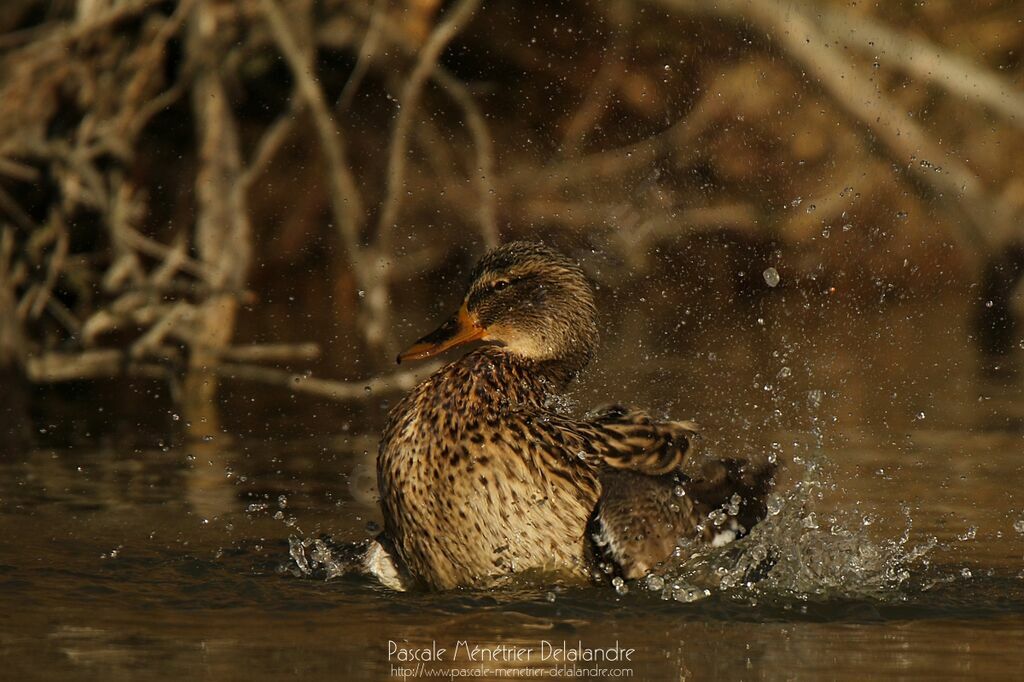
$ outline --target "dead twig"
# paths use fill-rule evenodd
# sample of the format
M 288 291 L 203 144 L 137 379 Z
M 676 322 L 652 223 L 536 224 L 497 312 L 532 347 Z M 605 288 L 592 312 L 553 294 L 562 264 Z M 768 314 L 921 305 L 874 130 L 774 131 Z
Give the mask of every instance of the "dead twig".
M 583 100 L 570 119 L 562 136 L 562 154 L 566 156 L 576 156 L 580 146 L 584 141 L 585 137 L 599 120 L 617 83 L 621 78 L 624 71 L 624 64 L 630 49 L 630 41 L 634 16 L 634 3 L 623 0 L 616 0 L 607 4 L 608 22 L 614 26 L 610 45 L 605 52 L 601 63 Z
M 379 45 L 385 16 L 386 6 L 385 0 L 374 0 L 370 16 L 369 24 L 359 48 L 356 65 L 345 84 L 337 100 L 336 107 L 339 111 L 344 111 L 349 108 L 353 99 L 367 72 Z
M 349 257 L 351 269 L 360 287 L 365 289 L 366 269 L 360 260 L 361 237 L 363 222 L 363 202 L 347 159 L 344 136 L 334 120 L 324 94 L 313 75 L 313 64 L 310 55 L 301 48 L 276 0 L 260 0 L 263 13 L 275 42 L 289 66 L 296 81 L 296 87 L 310 110 L 327 164 L 331 187 L 331 202 L 336 224 Z
M 425 86 L 435 69 L 438 58 L 450 42 L 465 25 L 479 4 L 479 0 L 459 0 L 446 14 L 427 39 L 403 88 L 399 98 L 401 106 L 391 135 L 384 198 L 379 214 L 373 250 L 374 260 L 366 290 L 364 328 L 367 341 L 372 347 L 382 345 L 387 330 L 389 310 L 388 295 L 394 231 L 405 191 L 404 185 L 410 132 L 416 116 L 420 97 Z
M 311 377 L 306 374 L 255 365 L 227 362 L 211 368 L 220 378 L 253 381 L 283 387 L 295 393 L 304 393 L 338 401 L 361 400 L 385 394 L 411 390 L 422 378 L 439 369 L 441 362 L 423 364 L 415 370 L 405 370 L 357 381 L 338 381 Z M 164 379 L 175 370 L 175 363 L 180 362 L 180 355 L 174 348 L 158 348 L 159 354 L 149 357 L 162 361 L 135 359 L 118 349 L 99 349 L 76 353 L 48 353 L 28 358 L 26 364 L 27 378 L 34 383 L 57 383 L 77 380 L 111 378 L 125 375 Z
M 376 238 L 379 250 L 390 254 L 391 236 L 402 202 L 409 134 L 415 117 L 422 90 L 436 67 L 436 62 L 447 45 L 464 26 L 478 5 L 480 0 L 460 0 L 445 16 L 430 35 L 421 51 L 414 67 L 403 88 L 399 99 L 401 106 L 391 135 L 384 201 L 378 222 Z
M 721 98 L 705 95 L 688 114 L 664 130 L 637 142 L 616 148 L 595 152 L 575 159 L 559 160 L 539 169 L 535 167 L 523 167 L 514 169 L 502 178 L 507 192 L 518 191 L 530 193 L 540 186 L 550 190 L 573 184 L 577 185 L 590 183 L 597 179 L 623 177 L 629 173 L 646 169 L 657 163 L 660 158 L 671 155 L 676 159 L 676 165 L 681 165 L 698 154 L 699 148 L 694 142 L 728 108 Z
M 39 171 L 35 167 L 21 163 L 12 159 L 0 157 L 0 174 L 10 178 L 26 182 L 36 182 L 39 178 Z
M 0 187 L 0 207 L 15 224 L 21 229 L 31 233 L 38 227 L 33 219 L 28 214 L 7 191 Z
M 247 191 L 251 188 L 254 183 L 270 164 L 284 143 L 291 134 L 299 117 L 304 110 L 306 101 L 297 92 L 293 92 L 286 109 L 263 134 L 257 144 L 256 150 L 239 180 L 240 185 Z
M 133 342 L 129 350 L 129 355 L 134 361 L 150 355 L 159 347 L 163 345 L 165 340 L 169 335 L 174 334 L 179 337 L 184 336 L 186 341 L 192 341 L 191 334 L 182 334 L 187 324 L 195 324 L 197 316 L 195 307 L 187 303 L 180 302 L 174 304 L 154 323 L 147 329 L 145 333 Z
M 112 378 L 127 375 L 162 379 L 168 376 L 170 368 L 154 362 L 133 362 L 122 351 L 115 349 L 98 349 L 75 353 L 47 353 L 27 358 L 25 365 L 26 376 L 31 382 L 40 384 L 92 379 Z
M 487 248 L 491 248 L 500 242 L 496 213 L 497 189 L 494 151 L 491 132 L 484 116 L 466 85 L 456 78 L 441 65 L 436 62 L 428 74 L 452 99 L 462 110 L 467 127 L 474 144 L 476 172 L 473 183 L 478 187 L 479 199 L 477 210 L 482 240 Z M 368 23 L 367 32 L 373 31 L 375 22 L 381 33 L 389 41 L 387 47 L 399 50 L 410 56 L 414 54 L 399 28 L 382 13 L 376 14 L 357 6 L 352 9 Z M 329 38 L 335 41 L 338 37 L 332 32 Z M 329 37 L 322 34 L 321 41 Z M 370 60 L 360 60 L 370 65 Z
M 58 278 L 64 268 L 65 261 L 68 255 L 69 239 L 63 217 L 56 210 L 50 220 L 57 231 L 57 236 L 55 246 L 48 259 L 46 277 L 36 296 L 32 301 L 28 309 L 28 316 L 32 319 L 38 319 L 50 299 Z
M 401 371 L 360 381 L 335 381 L 310 377 L 305 375 L 272 368 L 251 365 L 235 364 L 224 364 L 217 367 L 216 371 L 219 376 L 226 378 L 260 382 L 287 388 L 292 392 L 309 394 L 338 401 L 359 400 L 373 397 L 383 394 L 407 391 L 414 387 L 420 380 L 440 367 L 440 363 L 429 363 L 419 367 L 414 371 Z
M 141 253 L 151 257 L 166 260 L 178 249 L 173 246 L 168 246 L 140 233 L 133 228 L 125 227 L 123 233 L 124 244 L 129 247 Z M 203 281 L 210 282 L 213 276 L 206 265 L 195 260 L 184 254 L 174 256 L 181 271 L 185 272 Z
M 453 99 L 461 108 L 474 144 L 476 164 L 471 171 L 478 193 L 478 204 L 477 213 L 482 240 L 486 249 L 495 248 L 500 242 L 496 208 L 497 192 L 495 185 L 495 164 L 492 137 L 485 119 L 477 104 L 466 86 L 446 72 L 437 72 L 434 77 L 442 87 L 449 92 Z
M 235 363 L 311 361 L 320 357 L 321 349 L 317 343 L 301 343 L 297 344 L 279 343 L 277 344 L 254 344 L 242 346 L 233 346 L 214 350 L 223 361 Z

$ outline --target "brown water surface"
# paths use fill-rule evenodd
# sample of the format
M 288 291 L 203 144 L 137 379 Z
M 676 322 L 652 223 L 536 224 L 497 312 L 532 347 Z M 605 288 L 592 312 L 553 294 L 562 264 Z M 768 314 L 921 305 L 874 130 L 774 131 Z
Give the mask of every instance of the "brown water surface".
M 970 339 L 965 300 L 880 305 L 868 311 L 814 303 L 796 294 L 740 312 L 710 313 L 680 348 L 642 322 L 645 310 L 609 326 L 598 366 L 570 396 L 565 409 L 581 412 L 601 402 L 624 400 L 701 421 L 715 453 L 773 454 L 786 464 L 772 518 L 731 551 L 675 567 L 660 581 L 631 585 L 628 592 L 530 582 L 502 591 L 398 595 L 353 579 L 324 580 L 302 574 L 289 556 L 288 536 L 357 539 L 373 533 L 379 518 L 373 491 L 373 454 L 385 395 L 351 407 L 281 400 L 276 423 L 254 425 L 244 406 L 248 384 L 229 387 L 223 418 L 227 434 L 191 444 L 174 430 L 130 439 L 64 439 L 0 461 L 0 659 L 7 679 L 269 679 L 326 672 L 333 679 L 396 679 L 402 666 L 388 648 L 445 648 L 442 662 L 422 669 L 481 671 L 477 679 L 509 679 L 510 670 L 551 671 L 566 663 L 542 658 L 545 642 L 590 650 L 617 646 L 635 650 L 625 662 L 576 663 L 578 669 L 607 668 L 598 679 L 625 673 L 635 679 L 826 679 L 975 677 L 1018 678 L 1024 674 L 1024 389 L 1012 356 L 994 363 L 979 359 Z M 450 661 L 459 641 L 482 648 L 506 645 L 535 650 L 526 660 Z M 736 567 L 767 556 L 777 563 L 764 580 L 747 585 Z M 91 419 L 99 404 L 82 401 L 51 419 L 63 422 Z

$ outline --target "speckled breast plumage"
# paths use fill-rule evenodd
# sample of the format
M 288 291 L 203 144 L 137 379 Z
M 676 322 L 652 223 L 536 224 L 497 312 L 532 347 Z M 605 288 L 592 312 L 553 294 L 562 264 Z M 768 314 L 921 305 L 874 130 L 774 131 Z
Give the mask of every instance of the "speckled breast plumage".
M 586 576 L 584 536 L 586 523 L 598 499 L 599 485 L 595 471 L 584 458 L 573 456 L 564 431 L 545 425 L 545 419 L 558 417 L 544 407 L 550 381 L 540 372 L 496 348 L 482 347 L 446 367 L 420 384 L 393 409 L 379 451 L 378 474 L 386 532 L 405 566 L 415 579 L 435 588 L 491 584 L 505 576 L 529 570 L 552 570 Z

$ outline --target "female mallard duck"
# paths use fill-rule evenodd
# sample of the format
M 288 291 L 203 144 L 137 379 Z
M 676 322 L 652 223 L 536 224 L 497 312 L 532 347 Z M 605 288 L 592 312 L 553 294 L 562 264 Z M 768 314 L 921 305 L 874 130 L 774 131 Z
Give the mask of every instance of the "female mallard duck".
M 772 471 L 735 460 L 712 463 L 694 477 L 690 451 L 696 429 L 691 422 L 656 421 L 643 412 L 616 407 L 590 419 L 574 419 L 552 409 L 550 402 L 592 358 L 598 337 L 593 289 L 578 265 L 542 244 L 515 242 L 488 253 L 477 266 L 460 309 L 452 319 L 399 355 L 398 361 L 428 358 L 471 341 L 489 342 L 427 377 L 391 411 L 378 453 L 377 470 L 385 530 L 364 555 L 363 568 L 393 587 L 423 586 L 435 589 L 491 585 L 522 571 L 553 571 L 584 577 L 608 572 L 629 579 L 641 577 L 667 559 L 681 543 L 729 541 L 761 518 Z

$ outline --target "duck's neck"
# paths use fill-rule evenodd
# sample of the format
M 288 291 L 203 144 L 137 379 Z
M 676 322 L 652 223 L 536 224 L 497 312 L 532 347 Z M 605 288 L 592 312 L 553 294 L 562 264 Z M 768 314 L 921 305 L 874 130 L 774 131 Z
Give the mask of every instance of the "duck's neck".
M 582 353 L 571 358 L 560 358 L 540 361 L 523 357 L 507 351 L 500 346 L 483 346 L 466 355 L 462 360 L 474 366 L 480 358 L 493 365 L 498 372 L 511 378 L 513 382 L 521 382 L 523 378 L 528 378 L 535 391 L 542 394 L 542 398 L 562 393 L 590 360 L 590 352 Z
M 544 378 L 546 384 L 550 385 L 550 392 L 556 394 L 564 392 L 568 386 L 579 374 L 589 361 L 590 357 L 588 353 L 585 357 L 575 358 L 571 360 L 559 359 L 533 363 L 537 373 Z

